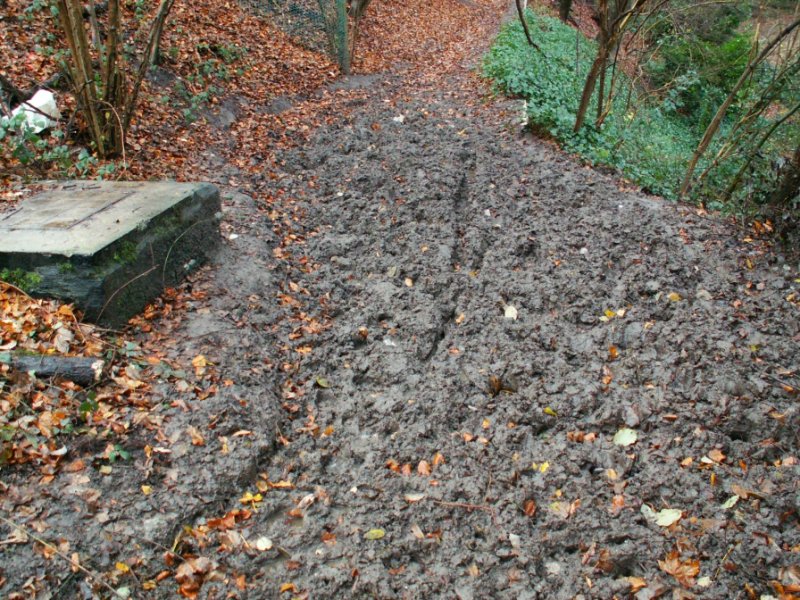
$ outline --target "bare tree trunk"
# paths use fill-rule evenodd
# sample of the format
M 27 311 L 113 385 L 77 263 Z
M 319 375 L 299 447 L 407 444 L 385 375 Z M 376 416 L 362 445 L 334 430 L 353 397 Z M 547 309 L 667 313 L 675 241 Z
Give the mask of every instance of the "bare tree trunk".
M 87 9 L 89 17 L 92 34 L 92 39 L 96 48 L 101 48 L 101 39 L 99 25 L 97 19 L 97 13 L 94 0 L 90 0 Z
M 126 102 L 123 113 L 123 122 L 122 126 L 124 131 L 128 129 L 132 118 L 142 82 L 151 64 L 149 60 L 153 53 L 153 49 L 161 35 L 167 18 L 174 4 L 174 0 L 162 0 L 155 19 L 151 27 L 148 44 L 138 71 L 134 80 L 133 85 Z
M 57 6 L 60 19 L 72 57 L 70 69 L 77 100 L 86 120 L 92 138 L 97 146 L 97 152 L 101 157 L 105 157 L 106 151 L 104 141 L 103 130 L 97 109 L 98 100 L 93 67 L 83 23 L 83 7 L 75 0 L 57 0 Z
M 605 66 L 607 58 L 605 52 L 605 48 L 601 47 L 598 54 L 593 63 L 586 80 L 576 118 L 574 129 L 576 133 L 581 129 L 584 123 L 586 115 L 596 84 L 600 72 Z
M 525 8 L 523 4 L 523 0 L 516 0 L 516 5 L 519 18 L 520 22 L 522 26 L 529 45 L 535 48 L 541 52 L 541 48 L 533 41 L 529 28 L 528 24 L 524 15 Z
M 792 33 L 800 24 L 800 19 L 796 19 L 775 37 L 758 55 L 754 60 L 750 61 L 709 124 L 690 161 L 679 193 L 679 197 L 684 197 L 691 186 L 692 178 L 698 162 L 710 144 L 719 129 L 728 109 L 736 98 L 739 91 L 749 79 L 756 69 L 779 44 L 783 39 Z
M 572 4 L 572 0 L 559 0 L 559 16 L 562 21 L 566 22 L 569 18 Z
M 95 41 L 93 51 L 84 24 L 84 8 L 81 0 L 57 0 L 58 14 L 71 56 L 68 66 L 78 106 L 85 118 L 90 136 L 100 157 L 122 153 L 124 149 L 124 139 L 132 118 L 141 84 L 150 65 L 150 60 L 174 0 L 162 0 L 149 32 L 148 44 L 133 80 L 132 90 L 128 93 L 128 80 L 121 52 L 121 16 L 119 0 L 110 0 L 107 4 L 108 13 L 107 34 L 104 47 Z M 94 52 L 100 56 L 99 69 L 93 60 Z M 88 16 L 97 12 L 93 2 Z M 95 32 L 99 29 L 93 26 L 91 31 Z
M 351 66 L 355 58 L 358 42 L 361 22 L 372 0 L 352 0 L 348 10 L 349 24 L 350 31 L 349 34 L 349 66 Z
M 610 52 L 620 41 L 631 21 L 641 13 L 648 0 L 634 0 L 629 8 L 625 9 L 626 0 L 618 1 L 615 5 L 615 13 L 612 19 L 609 13 L 608 0 L 598 0 L 598 14 L 600 18 L 601 35 L 597 55 L 587 76 L 577 114 L 574 129 L 576 133 L 582 128 L 598 78 L 605 69 Z M 598 113 L 598 117 L 603 113 Z
M 800 103 L 798 103 L 785 115 L 779 120 L 774 123 L 763 135 L 755 145 L 751 147 L 744 162 L 728 186 L 725 193 L 725 197 L 729 199 L 737 187 L 747 169 L 760 150 L 776 130 L 788 120 L 800 111 Z M 703 175 L 707 174 L 708 170 Z
M 154 41 L 147 58 L 151 66 L 161 64 L 161 40 L 166 19 L 172 8 L 175 0 L 162 0 L 153 27 L 151 35 Z

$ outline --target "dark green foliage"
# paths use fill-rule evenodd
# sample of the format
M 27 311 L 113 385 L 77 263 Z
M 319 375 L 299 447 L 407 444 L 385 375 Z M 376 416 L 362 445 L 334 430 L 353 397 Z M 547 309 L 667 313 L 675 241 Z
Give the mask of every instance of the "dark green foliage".
M 544 56 L 528 45 L 520 25 L 514 22 L 503 29 L 484 62 L 484 74 L 494 80 L 501 92 L 527 100 L 527 117 L 532 128 L 559 141 L 567 151 L 574 152 L 592 163 L 613 167 L 646 190 L 670 198 L 676 198 L 689 160 L 709 120 L 746 64 L 749 47 L 748 37 L 733 34 L 725 44 L 714 47 L 708 42 L 708 59 L 716 62 L 713 70 L 691 69 L 682 54 L 686 47 L 673 48 L 664 53 L 671 58 L 645 67 L 664 77 L 665 92 L 654 94 L 635 85 L 624 74 L 616 73 L 612 110 L 600 128 L 588 123 L 576 134 L 573 129 L 583 84 L 597 47 L 571 27 L 556 19 L 527 12 L 532 35 L 541 46 Z M 708 171 L 692 191 L 692 198 L 718 209 L 730 182 L 745 162 L 748 146 L 769 124 L 764 117 L 751 118 L 745 127 L 734 128 L 737 118 L 752 107 L 755 92 L 762 88 L 754 83 L 729 116 L 709 150 L 700 162 L 698 173 Z M 775 160 L 791 142 L 792 128 L 788 127 L 777 132 L 752 159 L 742 186 L 736 190 L 738 207 L 746 200 L 750 205 L 764 200 L 776 183 Z M 597 99 L 596 93 L 588 114 L 595 114 Z M 726 152 L 716 161 L 717 153 L 725 147 Z M 613 72 L 609 68 L 606 78 L 611 81 Z
M 23 269 L 16 269 L 12 270 L 4 268 L 0 270 L 0 280 L 4 281 L 26 292 L 30 291 L 38 285 L 42 280 L 41 276 L 36 273 L 24 271 Z

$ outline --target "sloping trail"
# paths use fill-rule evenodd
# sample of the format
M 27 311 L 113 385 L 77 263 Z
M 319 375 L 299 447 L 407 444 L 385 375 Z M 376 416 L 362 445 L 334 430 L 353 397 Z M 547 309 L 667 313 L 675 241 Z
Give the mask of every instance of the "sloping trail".
M 270 285 L 279 287 L 278 297 L 254 283 L 247 286 L 262 302 L 247 310 L 251 324 L 263 318 L 281 353 L 266 352 L 278 398 L 259 398 L 247 419 L 258 437 L 279 439 L 253 466 L 259 475 L 218 508 L 221 514 L 241 507 L 240 495 L 265 490 L 255 513 L 234 530 L 251 541 L 266 537 L 277 547 L 266 552 L 215 554 L 210 549 L 232 546 L 226 534 L 200 549 L 246 579 L 252 597 L 277 596 L 280 587 L 319 598 L 521 598 L 624 597 L 632 591 L 645 598 L 670 593 L 716 598 L 775 591 L 774 580 L 791 585 L 797 548 L 796 397 L 781 386 L 796 383 L 798 307 L 785 299 L 796 287 L 796 273 L 780 257 L 752 252 L 725 223 L 693 210 L 622 189 L 616 181 L 580 166 L 540 141 L 521 135 L 509 104 L 474 105 L 475 80 L 465 71 L 429 78 L 388 77 L 373 86 L 352 117 L 316 133 L 308 144 L 280 155 L 281 174 L 272 185 L 278 201 L 273 218 L 280 240 L 272 252 Z M 641 508 L 682 510 L 678 523 L 664 528 L 643 515 Z M 612 442 L 623 426 L 636 430 L 639 442 L 627 448 Z M 222 268 L 252 273 L 250 258 Z M 238 356 L 218 356 L 236 373 Z M 268 485 L 291 480 L 293 489 Z
M 311 145 L 281 157 L 301 216 L 305 272 L 287 273 L 284 288 L 297 307 L 331 326 L 320 334 L 286 342 L 304 357 L 282 388 L 284 408 L 296 418 L 282 433 L 289 441 L 258 465 L 266 481 L 292 480 L 295 490 L 268 490 L 257 514 L 244 526 L 248 537 L 265 535 L 285 550 L 253 582 L 264 595 L 288 581 L 315 597 L 462 597 L 557 598 L 622 596 L 646 581 L 648 594 L 683 586 L 664 570 L 671 570 L 701 598 L 736 597 L 748 585 L 765 593 L 796 557 L 796 400 L 779 386 L 798 369 L 797 307 L 784 300 L 797 276 L 777 259 L 747 271 L 745 251 L 721 222 L 640 194 L 622 191 L 615 181 L 588 170 L 491 115 L 497 107 L 471 108 L 453 87 L 417 88 L 407 101 L 374 95 L 349 123 L 319 132 Z M 683 510 L 683 519 L 669 529 L 643 516 L 641 505 Z M 628 448 L 611 443 L 623 426 L 637 430 L 639 442 Z M 364 539 L 373 528 L 386 532 L 381 540 Z M 730 510 L 721 506 L 737 493 L 743 496 Z M 239 568 L 252 576 L 255 570 L 246 560 Z
M 167 568 L 161 555 L 168 548 L 185 557 L 168 561 L 188 590 L 202 582 L 200 597 L 429 598 L 608 598 L 676 592 L 710 599 L 776 592 L 773 580 L 791 584 L 798 549 L 797 398 L 785 389 L 798 383 L 798 306 L 784 299 L 796 291 L 798 274 L 780 256 L 756 252 L 721 220 L 624 189 L 615 180 L 582 167 L 547 144 L 521 134 L 515 102 L 475 102 L 486 92 L 471 71 L 489 36 L 465 48 L 461 68 L 390 71 L 340 101 L 350 109 L 298 147 L 279 152 L 269 177 L 253 175 L 258 201 L 230 190 L 226 195 L 225 246 L 214 268 L 192 282 L 194 296 L 180 321 L 165 320 L 159 332 L 161 350 L 184 364 L 203 354 L 219 376 L 215 393 L 195 395 L 166 380 L 159 391 L 165 419 L 155 441 L 133 440 L 134 464 L 104 477 L 76 481 L 48 517 L 97 572 L 113 573 L 115 561 L 136 558 L 137 579 L 118 573 L 116 585 L 129 584 L 137 597 L 175 598 L 176 582 L 171 576 L 149 590 L 142 585 Z M 664 528 L 641 514 L 642 505 L 683 510 L 679 522 Z M 623 426 L 636 430 L 639 441 L 624 448 L 611 441 Z M 20 554 L 18 573 L 42 559 Z M 144 443 L 159 444 L 145 461 Z M 261 491 L 261 502 L 240 501 Z

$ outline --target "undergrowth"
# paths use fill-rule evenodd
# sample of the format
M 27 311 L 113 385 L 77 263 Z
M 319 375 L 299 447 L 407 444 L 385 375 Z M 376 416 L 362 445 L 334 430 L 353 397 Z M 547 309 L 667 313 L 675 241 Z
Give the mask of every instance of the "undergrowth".
M 554 18 L 527 11 L 527 17 L 533 36 L 542 52 L 529 45 L 519 22 L 510 23 L 502 30 L 483 62 L 484 75 L 493 80 L 499 92 L 525 99 L 528 123 L 534 131 L 553 137 L 568 151 L 577 154 L 592 164 L 614 168 L 646 191 L 676 200 L 687 164 L 703 133 L 703 128 L 696 115 L 689 113 L 681 101 L 688 87 L 698 85 L 695 78 L 676 79 L 667 93 L 658 96 L 649 93 L 620 70 L 607 69 L 607 81 L 614 81 L 612 109 L 599 127 L 595 123 L 597 112 L 597 92 L 592 100 L 586 125 L 576 134 L 573 129 L 583 85 L 596 52 L 596 45 L 575 29 Z M 730 199 L 724 195 L 730 181 L 738 171 L 746 154 L 746 146 L 715 162 L 717 153 L 734 133 L 733 122 L 751 99 L 743 96 L 698 166 L 697 174 L 708 171 L 692 189 L 691 199 L 716 209 L 727 209 L 739 212 L 757 207 L 775 186 L 776 172 L 774 163 L 786 147 L 792 129 L 768 143 L 750 167 L 746 181 Z

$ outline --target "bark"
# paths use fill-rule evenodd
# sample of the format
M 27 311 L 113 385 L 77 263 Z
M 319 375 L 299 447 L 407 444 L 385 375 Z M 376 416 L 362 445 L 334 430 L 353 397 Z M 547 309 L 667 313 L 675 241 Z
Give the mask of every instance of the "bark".
M 127 97 L 123 112 L 123 118 L 122 127 L 125 132 L 128 130 L 133 115 L 141 85 L 147 72 L 151 65 L 150 58 L 157 43 L 158 39 L 162 34 L 164 25 L 174 4 L 174 0 L 162 0 L 154 22 L 151 27 L 147 48 L 146 49 L 138 71 L 134 79 L 131 90 Z
M 153 27 L 152 35 L 153 43 L 148 55 L 149 66 L 161 64 L 161 41 L 163 34 L 163 29 L 168 15 L 172 8 L 175 0 L 163 0 L 161 4 L 155 21 Z

